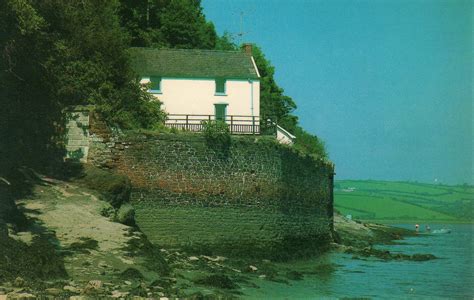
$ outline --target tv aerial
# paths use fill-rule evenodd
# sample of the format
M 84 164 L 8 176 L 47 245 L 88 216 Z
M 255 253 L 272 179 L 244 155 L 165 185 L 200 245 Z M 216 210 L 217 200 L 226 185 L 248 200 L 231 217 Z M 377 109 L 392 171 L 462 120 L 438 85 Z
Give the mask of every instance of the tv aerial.
M 238 33 L 230 34 L 231 37 L 236 39 L 237 44 L 240 45 L 244 42 L 243 40 L 245 35 L 249 34 L 252 31 L 244 31 L 244 15 L 245 15 L 244 11 L 240 11 L 239 14 L 239 31 Z M 247 12 L 247 16 L 249 13 L 250 12 Z M 251 12 L 254 10 L 250 11 Z

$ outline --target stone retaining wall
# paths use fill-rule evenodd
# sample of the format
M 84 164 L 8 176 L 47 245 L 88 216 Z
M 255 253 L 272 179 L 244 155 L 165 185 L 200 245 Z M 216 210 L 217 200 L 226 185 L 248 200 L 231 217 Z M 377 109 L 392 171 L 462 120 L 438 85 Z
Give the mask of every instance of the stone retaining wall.
M 290 149 L 268 140 L 246 137 L 234 138 L 229 152 L 226 156 L 209 146 L 201 135 L 191 134 L 162 134 L 157 136 L 133 135 L 107 145 L 114 160 L 107 162 L 119 172 L 128 176 L 133 184 L 131 200 L 136 210 L 137 223 L 153 242 L 168 247 L 186 247 L 206 252 L 243 254 L 274 257 L 303 249 L 310 250 L 329 241 L 332 222 L 332 200 L 330 191 L 333 170 L 330 164 L 297 154 Z
M 117 137 L 98 122 L 91 120 L 89 162 L 102 167 L 111 168 L 129 177 L 133 186 L 131 201 L 136 210 L 136 222 L 151 241 L 163 247 L 178 248 L 183 247 L 209 254 L 213 253 L 243 255 L 274 258 L 285 258 L 298 253 L 309 254 L 316 252 L 331 239 L 333 205 L 332 192 L 333 164 L 295 153 L 290 147 L 280 145 L 269 138 L 233 137 L 230 150 L 224 154 L 207 143 L 201 134 L 170 134 L 148 135 L 135 133 Z
M 66 153 L 68 159 L 74 159 L 78 160 L 82 162 L 87 162 L 87 160 L 89 149 L 89 116 L 91 112 L 92 106 L 76 106 L 70 108 L 65 112 L 67 117 L 66 130 L 67 130 L 68 138 L 66 145 L 67 155 Z

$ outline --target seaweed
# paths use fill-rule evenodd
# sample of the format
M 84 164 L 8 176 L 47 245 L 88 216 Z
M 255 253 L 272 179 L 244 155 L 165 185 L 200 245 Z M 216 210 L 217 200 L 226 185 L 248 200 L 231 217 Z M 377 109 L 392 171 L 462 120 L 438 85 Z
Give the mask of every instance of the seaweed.
M 137 280 L 142 279 L 144 278 L 140 271 L 134 268 L 127 268 L 127 269 L 123 271 L 120 275 L 121 278 L 125 280 L 129 279 L 133 280 Z
M 227 275 L 223 274 L 213 274 L 208 276 L 196 279 L 194 282 L 198 284 L 225 289 L 235 289 L 240 287 L 230 279 Z

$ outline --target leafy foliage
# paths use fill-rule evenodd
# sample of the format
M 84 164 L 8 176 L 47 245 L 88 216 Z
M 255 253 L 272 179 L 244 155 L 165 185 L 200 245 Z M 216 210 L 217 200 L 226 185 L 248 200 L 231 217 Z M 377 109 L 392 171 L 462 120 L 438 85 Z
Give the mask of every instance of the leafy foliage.
M 306 132 L 303 128 L 298 125 L 298 118 L 293 113 L 297 106 L 292 98 L 284 94 L 284 90 L 278 86 L 274 78 L 275 69 L 265 57 L 262 51 L 258 46 L 253 46 L 252 53 L 261 76 L 260 89 L 261 120 L 265 120 L 270 119 L 274 120 L 281 126 L 296 136 L 295 147 L 304 153 L 321 158 L 327 158 L 327 153 L 325 149 L 324 142 L 316 136 Z
M 294 147 L 303 153 L 309 154 L 315 157 L 320 158 L 327 158 L 327 153 L 325 147 L 324 141 L 323 141 L 316 136 L 309 133 L 299 126 L 296 126 L 294 130 L 294 134 L 296 137 L 296 142 Z
M 159 105 L 139 84 L 129 65 L 127 35 L 121 29 L 116 11 L 118 7 L 118 1 L 107 1 L 7 0 L 0 2 L 0 51 L 2 58 L 0 62 L 0 114 L 7 117 L 0 118 L 0 155 L 7 160 L 0 162 L 0 169 L 2 173 L 16 165 L 34 165 L 40 163 L 50 163 L 52 159 L 62 157 L 64 153 L 63 145 L 64 123 L 63 109 L 69 105 L 94 104 L 108 122 L 113 123 L 125 128 L 142 127 L 151 127 L 163 118 Z
M 0 1 L 0 116 L 0 157 L 0 173 L 5 174 L 11 173 L 13 166 L 23 165 L 33 161 L 48 160 L 50 155 L 56 152 L 55 144 L 59 140 L 52 138 L 58 134 L 58 129 L 55 122 L 61 119 L 61 107 L 51 91 L 50 86 L 43 84 L 50 81 L 51 74 L 45 73 L 45 64 L 49 56 L 53 53 L 52 42 L 42 34 L 47 27 L 46 21 L 31 4 L 30 1 Z
M 218 36 L 216 40 L 215 50 L 234 51 L 238 50 L 238 47 L 234 42 L 229 32 L 223 32 L 225 33 L 221 36 L 220 37 Z
M 119 12 L 121 20 L 121 24 L 130 35 L 132 46 L 143 47 L 162 47 L 187 49 L 191 48 L 210 49 L 214 49 L 218 38 L 213 24 L 205 19 L 199 0 L 149 0 L 143 1 L 122 0 Z
M 131 190 L 131 183 L 127 176 L 117 174 L 86 164 L 84 164 L 79 174 L 76 175 L 75 181 L 76 183 L 89 189 L 95 190 L 99 192 L 105 201 L 111 204 L 115 208 L 119 208 L 124 203 L 128 202 Z
M 200 0 L 114 0 L 108 1 L 6 0 L 0 2 L 0 113 L 0 158 L 0 172 L 6 174 L 13 166 L 47 164 L 64 156 L 64 122 L 63 109 L 69 105 L 94 104 L 106 121 L 125 129 L 142 128 L 155 128 L 164 118 L 159 102 L 141 87 L 129 64 L 128 47 L 135 46 L 239 50 L 228 32 L 218 36 L 213 24 L 204 17 Z M 261 109 L 263 121 L 270 117 L 297 136 L 296 147 L 325 157 L 324 146 L 319 140 L 298 127 L 298 118 L 292 114 L 297 105 L 275 82 L 274 69 L 259 47 L 253 47 L 253 54 L 261 75 Z
M 213 49 L 215 45 L 216 35 L 214 27 L 212 23 L 206 21 L 204 16 L 201 10 L 200 1 L 192 0 L 171 0 L 169 4 L 164 7 L 161 17 L 161 32 L 168 45 L 174 48 L 192 48 Z
M 267 118 L 276 119 L 279 124 L 286 129 L 291 130 L 297 125 L 297 117 L 291 114 L 296 108 L 296 104 L 291 97 L 284 95 L 284 90 L 276 84 L 274 77 L 275 68 L 271 64 L 265 57 L 262 51 L 257 45 L 251 48 L 253 56 L 261 77 L 261 81 L 260 100 L 262 119 L 266 120 Z
M 115 217 L 117 222 L 127 225 L 131 226 L 135 225 L 135 211 L 132 205 L 128 203 L 126 203 L 121 206 L 117 212 Z
M 220 151 L 226 156 L 230 150 L 231 142 L 231 137 L 229 127 L 224 121 L 203 121 L 203 133 L 207 143 L 210 148 Z

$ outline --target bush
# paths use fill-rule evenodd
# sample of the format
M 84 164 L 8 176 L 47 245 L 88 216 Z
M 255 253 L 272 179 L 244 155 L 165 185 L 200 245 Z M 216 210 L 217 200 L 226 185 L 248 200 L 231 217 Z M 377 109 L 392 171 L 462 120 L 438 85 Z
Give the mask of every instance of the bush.
M 231 137 L 229 128 L 227 124 L 223 121 L 203 121 L 203 133 L 208 147 L 222 153 L 225 156 L 227 156 L 230 149 L 231 143 Z
M 115 221 L 126 225 L 133 226 L 135 225 L 135 213 L 134 209 L 132 205 L 127 203 L 127 204 L 122 205 L 116 214 Z
M 131 191 L 131 183 L 127 176 L 116 174 L 109 171 L 103 170 L 90 165 L 84 164 L 83 173 L 74 181 L 87 188 L 100 192 L 103 198 L 115 208 L 120 207 L 124 202 L 128 202 Z
M 103 202 L 100 207 L 99 210 L 100 215 L 104 216 L 109 218 L 115 215 L 115 210 L 110 203 L 106 202 Z
M 298 125 L 295 129 L 294 134 L 296 137 L 294 147 L 296 149 L 304 154 L 308 154 L 314 158 L 318 158 L 327 159 L 328 157 L 324 141 L 319 138 L 315 135 L 310 134 L 300 127 Z

